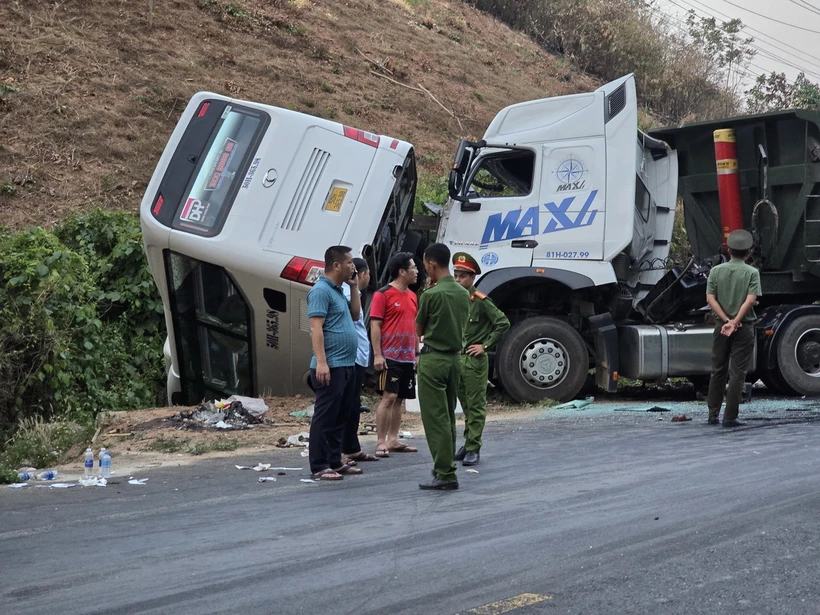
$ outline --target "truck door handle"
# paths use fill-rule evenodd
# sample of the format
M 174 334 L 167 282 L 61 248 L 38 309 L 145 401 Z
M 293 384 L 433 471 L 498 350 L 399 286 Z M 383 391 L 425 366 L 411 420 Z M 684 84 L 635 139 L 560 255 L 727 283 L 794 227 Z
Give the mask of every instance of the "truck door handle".
M 538 246 L 538 242 L 534 240 L 513 240 L 511 244 L 511 248 L 520 248 L 533 249 Z
M 469 201 L 463 201 L 461 204 L 461 211 L 466 212 L 475 211 L 479 211 L 481 208 L 481 203 Z

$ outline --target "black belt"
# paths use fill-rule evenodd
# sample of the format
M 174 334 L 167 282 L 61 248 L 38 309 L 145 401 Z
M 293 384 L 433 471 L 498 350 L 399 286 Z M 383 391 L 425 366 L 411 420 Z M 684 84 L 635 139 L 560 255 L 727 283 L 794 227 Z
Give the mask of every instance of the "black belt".
M 432 348 L 432 347 L 426 345 L 422 347 L 419 353 L 420 355 L 427 354 L 435 352 L 435 353 L 446 354 L 452 355 L 463 354 L 463 350 L 444 351 Z

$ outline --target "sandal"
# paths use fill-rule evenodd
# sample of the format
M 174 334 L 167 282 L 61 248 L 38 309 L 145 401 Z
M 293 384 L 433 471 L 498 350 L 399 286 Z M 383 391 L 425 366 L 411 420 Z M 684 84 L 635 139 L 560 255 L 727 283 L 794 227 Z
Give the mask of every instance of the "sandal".
M 343 476 L 339 473 L 329 468 L 327 468 L 319 472 L 311 474 L 311 476 L 314 480 L 318 480 L 335 481 L 343 480 Z
M 389 453 L 388 449 L 384 448 L 382 449 L 377 449 L 375 455 L 378 458 L 387 458 L 389 457 Z
M 390 452 L 403 453 L 414 453 L 418 452 L 418 449 L 403 443 L 399 443 L 399 445 L 388 449 Z
M 331 470 L 340 475 L 348 474 L 349 475 L 353 475 L 362 474 L 363 472 L 361 468 L 357 468 L 352 466 L 348 464 L 345 464 L 338 468 Z
M 378 461 L 378 457 L 374 455 L 367 454 L 361 451 L 352 455 L 346 455 L 346 462 L 349 464 L 359 462 Z

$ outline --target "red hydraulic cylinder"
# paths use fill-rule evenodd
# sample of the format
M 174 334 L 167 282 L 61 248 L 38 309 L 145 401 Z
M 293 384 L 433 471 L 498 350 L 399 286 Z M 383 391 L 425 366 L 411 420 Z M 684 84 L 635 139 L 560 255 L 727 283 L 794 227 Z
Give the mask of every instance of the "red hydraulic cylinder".
M 718 187 L 721 218 L 721 226 L 723 239 L 721 250 L 726 253 L 726 240 L 731 232 L 738 229 L 743 229 L 740 182 L 735 133 L 733 129 L 715 130 L 713 134 L 715 147 Z

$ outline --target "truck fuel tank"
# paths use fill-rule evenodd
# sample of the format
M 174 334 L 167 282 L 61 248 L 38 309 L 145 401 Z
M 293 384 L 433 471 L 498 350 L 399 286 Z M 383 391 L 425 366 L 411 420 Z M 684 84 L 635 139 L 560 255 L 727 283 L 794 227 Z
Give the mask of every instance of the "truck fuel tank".
M 680 377 L 709 375 L 711 371 L 711 350 L 713 341 L 714 325 L 674 324 L 676 325 L 626 325 L 618 328 L 619 340 L 619 376 L 639 380 L 662 380 L 672 377 Z M 756 344 L 749 371 L 753 372 L 756 368 Z

